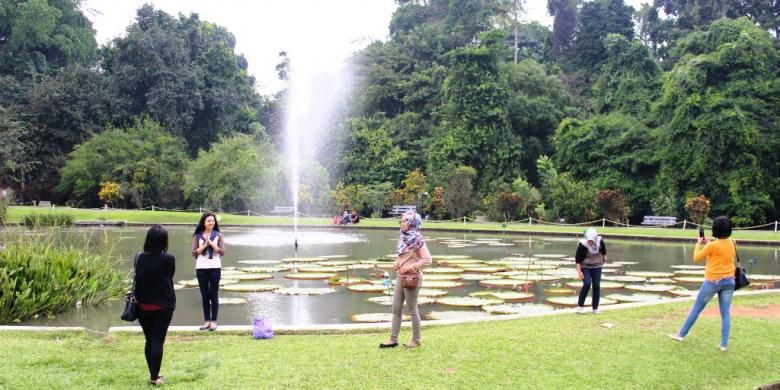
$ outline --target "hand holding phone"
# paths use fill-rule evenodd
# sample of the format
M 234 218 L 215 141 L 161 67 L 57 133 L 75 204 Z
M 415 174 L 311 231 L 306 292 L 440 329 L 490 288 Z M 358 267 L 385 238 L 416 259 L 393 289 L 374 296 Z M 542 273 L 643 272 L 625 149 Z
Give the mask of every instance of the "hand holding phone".
M 700 238 L 704 238 L 705 236 L 704 229 L 703 227 L 699 227 L 699 232 L 698 230 L 699 236 Z

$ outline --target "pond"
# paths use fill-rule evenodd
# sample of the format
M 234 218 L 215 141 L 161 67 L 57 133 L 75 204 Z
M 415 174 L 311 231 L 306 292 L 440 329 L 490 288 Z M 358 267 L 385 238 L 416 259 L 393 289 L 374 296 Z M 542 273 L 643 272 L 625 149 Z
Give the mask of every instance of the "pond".
M 349 229 L 306 229 L 299 231 L 297 257 L 303 261 L 283 261 L 296 257 L 293 231 L 274 228 L 225 228 L 227 252 L 223 259 L 223 280 L 233 273 L 236 279 L 270 277 L 266 280 L 244 280 L 234 285 L 259 284 L 304 290 L 281 290 L 288 293 L 326 291 L 328 287 L 335 291 L 319 295 L 288 295 L 277 292 L 242 292 L 220 291 L 220 299 L 237 298 L 237 303 L 220 305 L 219 323 L 225 325 L 248 325 L 256 314 L 265 316 L 275 325 L 331 324 L 373 320 L 352 317 L 357 314 L 384 313 L 379 320 L 388 315 L 391 308 L 368 300 L 384 296 L 382 292 L 356 292 L 343 285 L 330 285 L 327 280 L 297 280 L 311 270 L 321 273 L 334 273 L 343 278 L 359 278 L 381 286 L 381 273 L 393 263 L 376 261 L 393 253 L 398 232 L 391 230 Z M 572 300 L 581 283 L 573 277 L 573 255 L 577 240 L 572 238 L 512 235 L 506 234 L 437 232 L 425 231 L 436 268 L 425 274 L 424 286 L 447 294 L 439 298 L 466 297 L 475 292 L 481 299 L 497 300 L 495 295 L 479 295 L 480 291 L 514 291 L 527 295 L 501 294 L 500 298 L 512 301 L 504 310 L 551 310 L 568 306 L 549 302 L 560 298 Z M 606 237 L 610 267 L 605 269 L 605 279 L 612 278 L 613 288 L 602 290 L 602 297 L 613 295 L 621 300 L 669 298 L 677 295 L 664 290 L 697 290 L 704 273 L 692 263 L 693 243 L 675 243 L 632 240 L 613 240 Z M 100 251 L 110 247 L 113 254 L 121 257 L 116 266 L 130 274 L 134 255 L 142 246 L 146 228 L 104 229 L 71 229 L 67 233 L 71 241 L 86 239 Z M 118 300 L 91 307 L 80 307 L 52 318 L 42 318 L 26 321 L 24 325 L 81 326 L 103 331 L 111 326 L 128 325 L 118 318 L 124 304 Z M 777 248 L 741 245 L 739 249 L 743 264 L 755 259 L 755 264 L 745 265 L 750 275 L 763 275 L 772 286 L 779 285 L 780 264 Z M 183 284 L 195 278 L 194 261 L 190 254 L 192 228 L 170 227 L 170 253 L 176 256 L 176 283 Z M 178 289 L 173 325 L 199 325 L 203 321 L 199 291 L 196 287 Z M 429 303 L 420 306 L 422 318 L 449 318 L 453 315 L 491 315 L 478 306 L 453 306 L 473 304 L 472 299 L 445 301 L 449 304 Z M 504 279 L 519 280 L 502 287 L 485 287 Z M 278 270 L 254 269 L 255 273 L 240 271 L 248 267 L 272 267 Z M 256 271 L 276 271 L 265 277 Z

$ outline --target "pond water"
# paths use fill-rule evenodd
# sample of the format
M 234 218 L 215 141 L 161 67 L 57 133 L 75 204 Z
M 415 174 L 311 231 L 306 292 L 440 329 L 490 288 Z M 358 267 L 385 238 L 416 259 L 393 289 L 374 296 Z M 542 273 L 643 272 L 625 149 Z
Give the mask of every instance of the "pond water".
M 568 296 L 572 297 L 580 282 L 565 273 L 574 269 L 572 257 L 578 239 L 571 238 L 479 233 L 471 234 L 425 231 L 436 268 L 453 268 L 465 266 L 437 260 L 438 256 L 466 256 L 486 262 L 512 258 L 511 264 L 476 264 L 476 270 L 456 274 L 483 275 L 487 275 L 483 266 L 509 267 L 519 275 L 501 275 L 502 278 L 522 279 L 541 274 L 541 279 L 563 277 L 555 280 L 538 280 L 524 289 L 518 286 L 517 291 L 534 294 L 521 303 L 550 304 L 545 289 L 566 288 L 567 283 L 573 283 Z M 225 325 L 248 325 L 256 314 L 265 316 L 275 325 L 292 325 L 350 323 L 354 314 L 389 313 L 390 307 L 367 301 L 373 297 L 382 297 L 382 293 L 352 292 L 344 286 L 329 285 L 327 280 L 295 280 L 284 277 L 293 271 L 273 272 L 271 280 L 245 281 L 240 283 L 260 283 L 296 288 L 333 288 L 336 292 L 319 295 L 284 295 L 272 292 L 255 292 L 249 293 L 220 291 L 220 298 L 244 298 L 245 303 L 220 305 L 219 323 Z M 297 258 L 309 259 L 322 256 L 322 264 L 377 260 L 393 253 L 398 235 L 397 231 L 360 229 L 299 230 Z M 606 239 L 609 262 L 637 262 L 605 270 L 605 275 L 625 277 L 626 273 L 646 271 L 665 272 L 693 272 L 689 275 L 674 274 L 701 279 L 700 270 L 680 269 L 692 264 L 693 238 L 690 244 Z M 293 231 L 270 228 L 223 228 L 228 250 L 223 259 L 223 267 L 275 267 L 286 266 L 301 269 L 315 265 L 311 262 L 248 264 L 247 260 L 277 261 L 296 257 Z M 129 274 L 132 268 L 132 257 L 142 246 L 146 228 L 112 229 L 73 229 L 68 231 L 69 240 L 87 240 L 99 251 L 110 249 L 119 259 L 116 265 Z M 23 325 L 81 326 L 102 331 L 111 326 L 128 325 L 118 318 L 124 304 L 118 300 L 96 306 L 75 308 L 54 318 L 40 318 L 28 321 Z M 176 256 L 176 283 L 194 279 L 194 261 L 190 254 L 192 228 L 168 228 L 170 239 L 170 253 Z M 739 250 L 742 261 L 755 260 L 753 265 L 745 264 L 749 274 L 780 275 L 780 265 L 777 248 L 740 245 Z M 173 325 L 198 325 L 202 323 L 201 299 L 197 288 L 177 289 L 177 307 L 173 320 Z M 513 287 L 491 288 L 483 286 L 476 280 L 456 280 L 464 286 L 440 289 L 447 292 L 446 297 L 466 297 L 477 291 L 508 291 Z M 431 303 L 420 306 L 421 315 L 425 318 L 433 311 L 443 316 L 457 311 L 482 312 L 481 307 L 462 307 Z M 357 277 L 381 283 L 381 270 L 371 265 L 362 265 L 359 269 L 337 272 L 339 276 Z M 652 283 L 625 283 L 629 285 L 673 284 L 682 289 L 697 290 L 699 282 L 681 283 L 663 275 L 647 275 L 662 279 Z M 619 288 L 602 291 L 602 297 L 612 294 L 631 295 L 644 292 Z M 433 284 L 435 275 L 453 275 L 449 273 L 429 272 L 425 283 Z M 675 297 L 667 292 L 654 292 L 662 297 Z M 565 307 L 551 304 L 550 309 Z

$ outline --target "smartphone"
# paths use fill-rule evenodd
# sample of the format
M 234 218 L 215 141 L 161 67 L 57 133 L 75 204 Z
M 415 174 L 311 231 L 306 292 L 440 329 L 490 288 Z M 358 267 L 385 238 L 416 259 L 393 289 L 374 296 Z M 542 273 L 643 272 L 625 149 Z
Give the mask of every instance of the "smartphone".
M 704 229 L 705 228 L 701 227 L 699 229 L 699 236 L 700 238 L 704 238 L 705 236 Z

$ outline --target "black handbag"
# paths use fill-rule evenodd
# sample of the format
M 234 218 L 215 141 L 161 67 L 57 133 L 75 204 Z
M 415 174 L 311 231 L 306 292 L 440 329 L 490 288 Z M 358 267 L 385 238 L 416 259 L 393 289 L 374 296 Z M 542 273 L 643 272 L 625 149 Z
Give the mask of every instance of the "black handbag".
M 750 284 L 750 282 L 746 274 L 744 269 L 741 264 L 735 243 L 732 239 L 733 244 L 734 242 L 736 256 L 737 258 L 737 263 L 735 269 L 735 290 L 738 290 Z
M 138 312 L 137 301 L 135 297 L 136 277 L 136 270 L 139 253 L 136 256 L 134 260 L 134 265 L 133 286 L 131 292 L 125 296 L 125 307 L 123 312 L 120 317 L 123 321 L 134 322 L 138 317 Z

